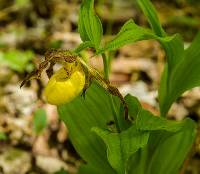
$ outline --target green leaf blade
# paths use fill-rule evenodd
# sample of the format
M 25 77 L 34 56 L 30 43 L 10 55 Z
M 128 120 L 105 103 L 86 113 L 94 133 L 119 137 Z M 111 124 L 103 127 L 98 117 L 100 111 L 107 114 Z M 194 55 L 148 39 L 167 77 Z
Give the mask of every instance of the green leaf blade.
M 83 2 L 80 9 L 78 26 L 78 30 L 80 34 L 81 38 L 83 42 L 90 41 L 91 41 L 97 51 L 99 48 L 103 33 L 103 29 L 102 24 L 98 16 L 95 14 L 94 9 L 94 0 L 86 0 L 88 1 L 83 1 Z
M 132 174 L 136 173 L 141 174 L 161 174 L 159 173 L 166 174 L 177 174 L 182 164 L 190 150 L 194 142 L 196 134 L 196 125 L 193 120 L 187 118 L 181 121 L 168 120 L 168 119 L 154 115 L 148 111 L 141 108 L 138 113 L 135 123 L 137 129 L 141 131 L 145 131 L 149 133 L 148 145 L 144 147 L 135 153 L 131 158 L 129 162 L 129 173 Z M 134 100 L 135 97 L 129 96 L 129 101 Z M 129 103 L 129 109 L 131 106 Z
M 114 133 L 107 130 L 105 130 L 98 128 L 94 128 L 92 129 L 96 134 L 100 136 L 106 145 L 107 147 L 107 156 L 109 161 L 111 165 L 116 171 L 119 174 L 123 174 L 127 172 L 127 167 L 128 161 L 133 154 L 141 148 L 147 145 L 149 135 L 147 132 L 143 131 L 138 131 L 135 126 L 136 125 L 132 125 L 131 127 L 126 130 L 121 132 L 122 133 Z
M 186 119 L 184 123 L 184 127 L 177 132 L 176 133 L 164 132 L 161 134 L 154 133 L 151 135 L 150 142 L 150 147 L 152 144 L 155 150 L 152 156 L 151 161 L 149 164 L 148 169 L 148 174 L 154 173 L 155 174 L 159 174 L 161 173 L 166 174 L 177 174 L 179 171 L 185 159 L 190 151 L 190 150 L 195 139 L 196 133 L 196 127 L 193 121 L 189 119 Z M 155 146 L 155 139 L 158 139 L 160 136 L 160 141 L 157 141 L 156 149 Z M 165 158 L 165 160 L 163 160 L 163 155 Z
M 115 37 L 114 39 L 107 43 L 103 49 L 99 50 L 99 54 L 106 51 L 110 51 L 118 49 L 120 47 L 124 46 L 126 44 L 134 43 L 134 42 L 146 39 L 155 39 L 156 36 L 148 30 L 138 26 L 138 25 L 135 24 L 133 20 L 129 20 L 124 24 L 119 32 Z
M 161 82 L 166 84 L 161 84 L 159 94 L 160 103 L 160 107 L 162 115 L 166 115 L 166 114 L 174 101 L 183 93 L 188 90 L 192 88 L 196 87 L 200 85 L 200 67 L 199 69 L 200 63 L 200 48 L 200 32 L 199 32 L 189 48 L 184 51 L 183 49 L 177 49 L 179 48 L 174 49 L 174 55 L 178 56 L 179 55 L 183 57 L 182 59 L 179 59 L 179 61 L 174 63 L 177 66 L 174 66 L 172 70 L 168 69 L 168 71 L 171 71 L 167 73 L 168 79 L 168 81 L 165 81 L 167 77 L 163 77 L 162 81 L 164 82 Z
M 183 128 L 184 124 L 185 126 L 185 121 L 176 121 L 168 120 L 162 117 L 156 116 L 153 115 L 153 114 L 146 110 L 142 109 L 139 113 L 137 119 L 136 118 L 136 123 L 137 129 L 147 131 L 163 130 L 172 132 L 176 132 Z
M 103 128 L 107 128 L 107 123 L 112 120 L 112 111 L 111 106 L 109 102 L 109 94 L 101 87 L 94 82 L 87 91 L 85 99 L 80 96 L 71 102 L 60 106 L 58 108 L 59 115 L 61 119 L 65 123 L 69 130 L 69 136 L 76 150 L 80 155 L 88 164 L 93 166 L 93 168 L 97 168 L 100 172 L 106 172 L 106 174 L 110 174 L 115 173 L 109 164 L 107 160 L 106 153 L 106 148 L 104 144 L 101 140 L 95 133 L 91 132 L 91 128 L 95 126 Z

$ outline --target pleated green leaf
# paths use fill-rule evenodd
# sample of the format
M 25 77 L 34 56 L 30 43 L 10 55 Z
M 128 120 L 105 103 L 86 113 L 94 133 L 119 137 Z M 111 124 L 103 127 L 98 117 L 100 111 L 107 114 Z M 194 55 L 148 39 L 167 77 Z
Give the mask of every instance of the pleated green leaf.
M 76 99 L 69 103 L 62 105 L 58 107 L 59 116 L 64 122 L 69 130 L 69 136 L 76 150 L 79 154 L 88 164 L 94 168 L 98 169 L 100 173 L 113 174 L 115 173 L 109 164 L 107 160 L 106 151 L 106 147 L 99 137 L 93 132 L 91 132 L 91 128 L 94 127 L 107 128 L 107 123 L 113 120 L 112 117 L 112 111 L 109 98 L 109 94 L 101 87 L 94 83 L 93 83 L 89 89 L 87 90 L 85 99 L 81 96 L 76 98 Z
M 80 34 L 81 38 L 83 42 L 87 41 L 91 41 L 91 42 L 94 46 L 96 50 L 98 49 L 100 44 L 103 33 L 103 30 L 101 22 L 98 16 L 95 14 L 94 9 L 94 0 L 85 0 L 81 5 L 80 11 L 79 13 L 78 30 Z
M 171 46 L 171 42 L 175 42 L 174 41 L 177 37 L 177 35 L 172 36 L 160 37 L 155 34 L 150 30 L 139 26 L 135 24 L 133 20 L 131 19 L 124 24 L 118 34 L 112 40 L 105 44 L 105 47 L 99 50 L 98 53 L 99 54 L 103 52 L 108 51 L 115 50 L 127 44 L 133 43 L 138 41 L 143 40 L 154 39 L 158 41 L 163 45 L 167 44 Z
M 154 131 L 151 133 L 148 146 L 149 156 L 148 158 L 151 159 L 147 167 L 148 174 L 161 174 L 159 173 L 168 174 L 178 174 L 181 167 L 188 154 L 189 153 L 195 138 L 196 134 L 196 127 L 194 123 L 191 119 L 187 119 L 185 120 L 184 120 L 182 124 L 183 124 L 182 128 L 180 127 L 179 131 L 174 132 L 168 131 Z
M 189 121 L 186 119 L 182 121 L 175 121 L 166 119 L 162 117 L 156 116 L 155 116 L 147 110 L 141 109 L 136 120 L 136 125 L 137 129 L 141 130 L 150 131 L 159 130 L 163 130 L 172 132 L 176 132 L 183 128 L 185 126 L 185 122 Z
M 97 133 L 96 134 L 100 136 L 105 143 L 107 147 L 107 153 L 108 159 L 111 165 L 116 171 L 119 174 L 125 174 L 126 172 L 127 164 L 129 159 L 138 149 L 143 147 L 147 144 L 149 135 L 148 132 L 142 131 L 137 130 L 135 125 L 132 125 L 130 128 L 120 133 L 114 133 L 110 131 L 103 129 L 97 128 L 93 128 L 93 131 Z
M 178 174 L 182 164 L 190 150 L 194 141 L 196 134 L 196 124 L 191 119 L 187 118 L 182 121 L 169 120 L 163 117 L 155 116 L 147 110 L 138 107 L 138 112 L 135 123 L 138 130 L 143 131 L 147 131 L 149 134 L 148 145 L 138 151 L 133 155 L 129 161 L 128 169 L 127 173 L 132 174 L 161 174 L 159 173 L 166 174 Z M 132 101 L 136 98 L 129 95 L 126 101 L 130 109 Z
M 141 149 L 134 154 L 129 162 L 128 174 L 136 174 L 134 173 L 141 174 L 178 174 L 184 161 L 189 153 L 193 143 L 196 135 L 195 123 L 188 119 L 183 128 L 176 132 L 167 131 L 161 130 L 151 131 L 150 134 L 148 144 L 147 146 Z

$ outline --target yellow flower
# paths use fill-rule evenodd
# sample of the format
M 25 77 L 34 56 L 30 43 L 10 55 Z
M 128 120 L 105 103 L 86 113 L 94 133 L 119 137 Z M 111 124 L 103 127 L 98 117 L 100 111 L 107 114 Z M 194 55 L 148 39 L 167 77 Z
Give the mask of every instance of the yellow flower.
M 55 73 L 50 79 L 44 90 L 44 95 L 48 103 L 55 105 L 58 105 L 70 102 L 71 101 L 77 96 L 78 96 L 83 89 L 83 88 L 85 84 L 85 74 L 80 64 L 77 64 L 77 62 L 75 63 L 68 63 L 62 68 Z

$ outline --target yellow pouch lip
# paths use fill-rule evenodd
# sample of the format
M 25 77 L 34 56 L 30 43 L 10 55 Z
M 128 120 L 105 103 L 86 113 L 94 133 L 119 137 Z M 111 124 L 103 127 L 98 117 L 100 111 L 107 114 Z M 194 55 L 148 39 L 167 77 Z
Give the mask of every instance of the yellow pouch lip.
M 71 101 L 82 91 L 85 84 L 85 74 L 81 66 L 77 65 L 79 66 L 72 67 L 72 73 L 69 75 L 65 69 L 67 67 L 63 67 L 56 72 L 50 79 L 47 84 L 44 90 L 43 94 L 47 102 L 54 105 L 60 105 Z

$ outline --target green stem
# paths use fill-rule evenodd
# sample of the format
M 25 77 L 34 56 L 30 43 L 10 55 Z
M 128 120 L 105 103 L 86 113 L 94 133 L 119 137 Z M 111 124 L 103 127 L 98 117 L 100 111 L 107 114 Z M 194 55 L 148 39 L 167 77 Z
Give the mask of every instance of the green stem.
M 110 62 L 107 57 L 105 53 L 102 54 L 102 55 L 104 67 L 104 78 L 107 80 L 109 80 L 109 76 Z M 110 94 L 111 107 L 113 115 L 114 120 L 116 125 L 117 132 L 120 132 L 120 126 L 118 122 L 117 113 L 117 111 L 116 111 L 113 99 L 113 96 Z

